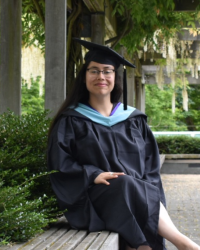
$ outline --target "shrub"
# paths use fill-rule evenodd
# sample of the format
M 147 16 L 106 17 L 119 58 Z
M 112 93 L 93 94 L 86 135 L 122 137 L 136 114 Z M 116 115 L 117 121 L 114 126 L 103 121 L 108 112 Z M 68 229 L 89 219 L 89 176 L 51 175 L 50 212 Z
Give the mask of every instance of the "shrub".
M 161 154 L 200 154 L 200 138 L 196 137 L 182 136 L 176 135 L 178 136 L 160 136 L 156 137 L 156 141 L 157 141 L 160 153 Z
M 2 242 L 8 239 L 11 241 L 22 241 L 32 236 L 36 233 L 41 231 L 41 227 L 45 226 L 56 216 L 58 216 L 62 213 L 58 210 L 57 201 L 51 187 L 48 174 L 45 172 L 47 171 L 46 156 L 47 138 L 48 130 L 51 119 L 47 118 L 48 111 L 36 112 L 33 114 L 23 115 L 20 117 L 15 115 L 10 111 L 0 115 L 0 186 L 0 219 L 1 223 L 0 228 L 0 238 Z
M 0 116 L 0 171 L 12 170 L 9 176 L 4 176 L 5 186 L 12 186 L 20 184 L 33 175 L 47 171 L 46 160 L 47 135 L 50 122 L 50 119 L 46 118 L 48 113 L 47 111 L 41 112 L 36 112 L 33 114 L 23 115 L 20 117 L 15 115 L 10 111 Z M 38 190 L 43 190 L 44 194 L 45 193 L 49 192 L 49 185 L 48 178 L 49 177 L 45 176 L 37 181 L 32 189 L 34 190 L 36 186 L 36 191 L 31 194 L 32 198 L 38 197 Z
M 14 186 L 12 187 L 4 186 L 3 175 L 10 175 L 10 170 L 0 174 L 0 215 L 0 244 L 3 244 L 3 242 L 14 241 L 24 241 L 28 239 L 38 233 L 42 232 L 44 227 L 45 227 L 51 222 L 55 220 L 47 217 L 47 213 L 49 209 L 45 210 L 43 206 L 44 206 L 44 202 L 47 197 L 44 193 L 43 196 L 36 199 L 29 199 L 30 195 L 30 188 L 35 184 L 33 180 L 39 178 L 39 175 L 31 180 L 30 179 L 21 185 Z

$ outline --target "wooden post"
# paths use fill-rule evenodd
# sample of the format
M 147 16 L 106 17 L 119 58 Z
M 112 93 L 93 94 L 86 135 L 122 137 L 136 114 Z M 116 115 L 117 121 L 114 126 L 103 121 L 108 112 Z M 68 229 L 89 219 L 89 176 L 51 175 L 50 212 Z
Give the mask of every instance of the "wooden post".
M 22 31 L 21 24 L 22 0 L 11 0 L 7 1 L 3 0 L 0 0 L 0 113 L 4 113 L 8 109 L 12 110 L 15 114 L 20 115 L 21 111 L 21 33 Z
M 66 97 L 66 38 L 67 2 L 66 0 L 49 0 L 45 2 L 45 39 L 46 43 L 45 62 L 45 108 L 51 110 L 51 116 L 54 116 L 65 99 Z
M 135 107 L 135 72 L 134 68 L 128 67 L 127 65 L 126 69 L 127 75 L 127 105 L 134 107 Z M 120 77 L 122 80 L 121 84 L 123 89 L 123 74 L 124 70 L 123 65 L 120 65 L 119 70 L 118 68 L 118 73 Z M 122 45 L 119 52 L 120 55 L 124 56 L 125 52 L 125 49 Z M 120 102 L 124 103 L 123 102 L 123 94 L 120 99 Z
M 142 74 L 142 67 L 139 60 L 136 60 L 136 66 L 137 70 L 140 75 L 140 77 L 136 77 L 135 80 L 135 107 L 144 113 L 145 113 L 145 84 L 142 84 L 141 80 Z
M 105 13 L 103 12 L 98 12 L 91 15 L 91 41 L 98 44 L 104 45 L 105 27 Z
M 136 102 L 135 101 L 136 105 L 135 105 L 137 109 L 138 109 L 144 113 L 145 113 L 145 84 L 142 84 L 141 82 L 141 78 L 136 78 L 135 85 L 135 90 L 136 96 L 135 94 Z
M 121 87 L 123 91 L 123 78 L 124 66 L 122 65 L 120 65 L 117 71 L 118 71 L 118 74 L 121 80 Z M 123 56 L 124 56 L 124 52 L 125 52 L 124 46 L 121 46 L 119 52 L 120 55 Z M 119 100 L 119 101 L 123 103 L 123 92 Z M 127 85 L 128 83 L 128 78 L 127 80 Z M 128 89 L 127 90 L 128 92 Z
M 127 68 L 127 84 L 128 104 L 130 106 L 135 107 L 135 72 L 134 68 L 128 67 Z

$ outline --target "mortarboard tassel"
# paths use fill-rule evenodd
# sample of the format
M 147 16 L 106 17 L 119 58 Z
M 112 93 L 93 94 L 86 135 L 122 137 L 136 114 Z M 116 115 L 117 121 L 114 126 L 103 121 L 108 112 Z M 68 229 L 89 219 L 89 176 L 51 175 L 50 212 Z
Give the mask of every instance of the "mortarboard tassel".
M 126 69 L 124 66 L 123 79 L 123 96 L 124 110 L 127 110 L 127 80 Z

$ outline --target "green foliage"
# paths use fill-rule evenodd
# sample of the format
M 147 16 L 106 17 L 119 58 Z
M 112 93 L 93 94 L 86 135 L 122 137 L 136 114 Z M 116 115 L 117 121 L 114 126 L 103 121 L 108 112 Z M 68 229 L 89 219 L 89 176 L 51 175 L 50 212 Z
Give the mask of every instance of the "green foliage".
M 44 21 L 45 5 L 45 1 L 43 0 L 36 1 L 28 0 L 22 0 L 22 37 L 23 45 L 27 47 L 33 45 L 40 48 L 44 53 L 45 45 L 45 30 Z
M 195 28 L 195 21 L 198 21 L 199 16 L 198 15 L 199 5 L 195 11 L 191 12 L 182 12 L 174 11 L 175 5 L 174 0 L 127 0 L 110 0 L 113 7 L 112 15 L 116 15 L 118 23 L 117 22 L 118 35 L 123 33 L 122 38 L 120 43 L 124 45 L 128 50 L 129 52 L 137 50 L 143 41 L 152 41 L 155 30 L 161 30 L 162 34 L 161 39 L 171 37 L 176 31 L 180 31 L 182 27 L 190 25 L 191 27 Z M 40 47 L 44 51 L 45 42 L 44 39 L 44 26 L 45 0 L 39 0 L 35 1 L 27 0 L 22 0 L 22 9 L 23 15 L 22 19 L 23 33 L 23 42 L 26 47 L 32 44 Z M 68 32 L 72 32 L 72 30 L 75 30 L 79 27 L 70 26 Z M 74 4 L 74 9 L 76 9 L 78 2 Z M 68 20 L 73 18 L 69 15 Z M 79 22 L 77 26 L 81 26 Z M 70 52 L 71 48 L 67 51 Z
M 41 97 L 40 92 L 40 81 L 41 77 L 37 75 L 36 79 L 35 79 L 31 77 L 31 84 L 29 89 L 28 84 L 23 78 L 22 81 L 22 85 L 21 89 L 22 97 L 21 105 L 22 109 L 22 114 L 28 114 L 32 113 L 36 111 L 41 111 L 41 113 L 44 109 L 44 89 Z
M 200 138 L 191 137 L 187 136 L 157 136 L 156 139 L 159 148 L 160 154 L 200 154 Z
M 199 96 L 200 92 L 200 85 L 192 85 L 188 91 L 188 94 L 190 98 L 189 106 L 190 114 L 189 113 L 188 118 L 191 122 L 191 126 L 193 126 L 193 130 L 200 130 L 200 100 Z
M 182 90 L 181 88 L 177 88 L 176 90 L 177 108 L 181 113 L 181 116 L 179 116 L 179 120 L 187 125 L 187 129 L 191 131 L 196 131 L 200 130 L 200 100 L 199 96 L 200 92 L 200 86 L 198 85 L 191 85 L 187 88 L 188 96 L 188 110 L 187 112 L 183 110 L 182 105 Z
M 173 89 L 169 86 L 164 86 L 164 89 L 162 90 L 159 89 L 156 84 L 149 84 L 145 86 L 146 105 L 145 110 L 145 111 L 148 117 L 148 123 L 153 131 L 183 131 L 187 130 L 187 126 L 183 120 L 182 110 L 180 111 L 177 107 L 175 115 L 172 112 L 172 99 Z
M 45 227 L 52 217 L 60 215 L 57 205 L 57 201 L 50 185 L 49 177 L 46 173 L 47 168 L 46 159 L 47 135 L 51 119 L 47 117 L 48 111 L 36 112 L 33 114 L 23 115 L 20 117 L 15 115 L 10 111 L 0 115 L 0 181 L 1 185 L 0 192 L 0 207 L 1 215 L 0 219 L 1 223 L 0 230 L 0 237 L 3 242 L 7 240 L 16 241 L 22 241 L 32 236 L 37 232 L 41 232 L 41 227 Z
M 1 115 L 0 116 L 0 171 L 6 171 L 12 169 L 10 173 L 13 178 L 8 177 L 4 176 L 5 186 L 11 186 L 16 185 L 21 183 L 29 177 L 42 172 L 46 172 L 47 169 L 46 164 L 46 156 L 47 136 L 50 120 L 46 118 L 48 111 L 43 111 L 42 113 L 38 112 L 32 114 L 19 116 L 13 115 L 15 114 L 9 111 Z M 42 185 L 40 189 L 44 191 L 44 193 L 48 192 L 48 187 L 45 187 L 46 183 L 38 183 L 39 186 Z M 32 194 L 33 196 L 37 196 L 37 194 Z M 46 176 L 44 180 L 48 179 Z
M 198 85 L 190 85 L 187 87 L 188 95 L 188 111 L 183 110 L 183 106 L 182 89 L 177 83 L 174 90 L 169 85 L 164 86 L 164 89 L 162 90 L 159 89 L 156 84 L 149 84 L 145 86 L 146 102 L 146 109 L 145 111 L 148 117 L 148 123 L 151 127 L 153 131 L 196 131 L 200 130 L 200 98 L 199 100 L 200 86 Z M 172 102 L 172 94 L 175 90 L 176 96 L 176 110 L 174 115 L 171 110 Z
M 136 51 L 143 41 L 152 42 L 154 33 L 156 30 L 160 30 L 162 34 L 162 38 L 169 39 L 174 33 L 174 32 L 178 31 L 183 27 L 188 25 L 195 26 L 195 22 L 198 18 L 198 11 L 188 12 L 181 12 L 173 11 L 175 6 L 174 1 L 172 0 L 141 0 L 137 1 L 133 0 L 110 0 L 114 7 L 113 15 L 116 15 L 120 21 L 118 24 L 118 33 L 122 33 L 123 30 L 128 28 L 124 26 L 128 17 L 130 19 L 129 24 L 129 32 L 122 39 L 120 43 L 124 45 L 128 50 L 130 52 Z
M 43 194 L 43 197 L 39 197 L 36 199 L 29 199 L 30 195 L 30 188 L 35 185 L 34 181 L 30 179 L 21 185 L 13 186 L 4 186 L 5 184 L 3 180 L 5 176 L 11 176 L 11 171 L 0 172 L 0 236 L 0 245 L 8 243 L 9 241 L 13 242 L 18 241 L 24 241 L 32 237 L 36 234 L 42 232 L 44 227 L 45 227 L 51 222 L 56 220 L 48 218 L 47 213 L 49 209 L 44 209 L 45 198 L 47 200 L 46 194 Z M 41 174 L 36 177 L 32 179 L 40 178 Z

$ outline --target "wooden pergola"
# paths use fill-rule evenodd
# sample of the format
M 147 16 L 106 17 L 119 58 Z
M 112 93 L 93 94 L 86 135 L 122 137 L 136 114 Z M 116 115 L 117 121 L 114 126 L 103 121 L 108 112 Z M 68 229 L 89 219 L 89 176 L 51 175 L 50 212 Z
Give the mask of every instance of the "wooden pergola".
M 22 0 L 0 0 L 0 113 L 6 112 L 8 108 L 15 112 L 17 115 L 21 115 L 21 39 L 22 35 L 21 22 Z M 66 97 L 66 70 L 67 24 L 67 10 L 72 9 L 71 1 L 63 0 L 49 0 L 45 2 L 45 35 L 46 39 L 45 64 L 45 108 L 51 110 L 53 116 Z M 93 0 L 82 0 L 91 14 L 91 41 L 102 44 L 104 44 L 104 40 L 116 36 L 116 19 L 111 15 L 112 9 L 109 0 L 106 0 L 106 9 L 103 1 Z M 141 81 L 142 74 L 154 71 L 156 66 L 151 64 L 147 54 L 147 61 L 135 59 L 136 69 L 128 69 L 128 104 L 137 108 L 144 112 L 145 110 L 145 86 Z M 176 5 L 176 10 L 194 10 L 199 2 L 196 0 L 189 3 L 186 1 Z

